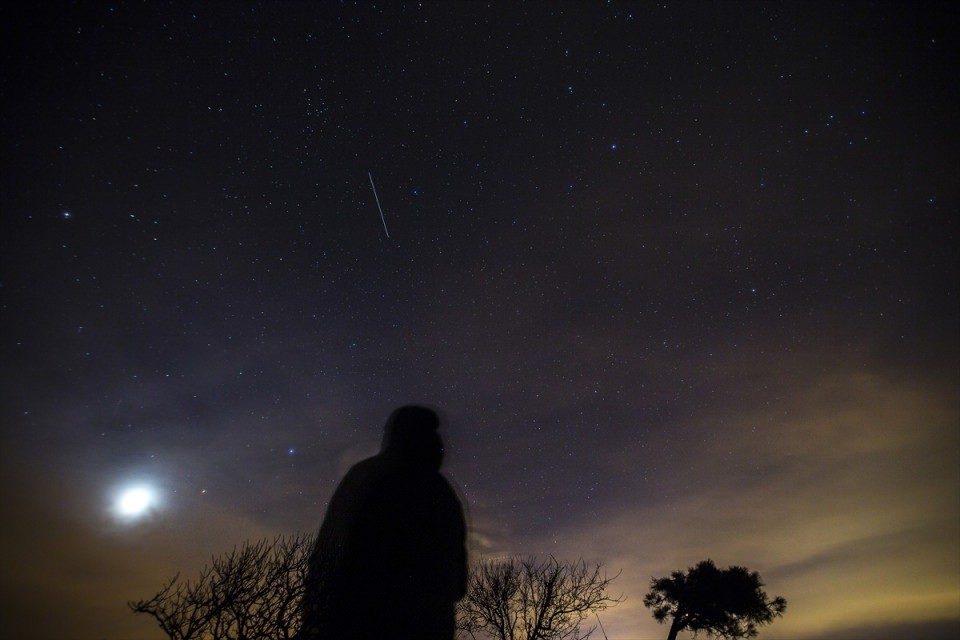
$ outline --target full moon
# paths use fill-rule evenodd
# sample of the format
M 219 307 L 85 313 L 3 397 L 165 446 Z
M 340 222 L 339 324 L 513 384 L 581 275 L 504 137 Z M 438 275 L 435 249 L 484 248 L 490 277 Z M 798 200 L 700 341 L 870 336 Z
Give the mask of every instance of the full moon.
M 153 505 L 155 501 L 153 492 L 149 488 L 143 487 L 132 487 L 123 491 L 119 496 L 116 504 L 118 512 L 122 517 L 133 518 L 142 515 Z

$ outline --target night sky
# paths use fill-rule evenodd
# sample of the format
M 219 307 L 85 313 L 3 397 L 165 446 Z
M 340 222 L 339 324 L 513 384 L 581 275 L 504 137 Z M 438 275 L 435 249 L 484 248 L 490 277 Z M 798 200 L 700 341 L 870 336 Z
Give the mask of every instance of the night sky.
M 790 608 L 761 638 L 940 638 L 960 631 L 960 305 L 957 285 L 960 154 L 955 3 L 528 3 L 22 3 L 2 20 L 2 435 L 0 457 L 3 559 L 0 627 L 20 640 L 157 640 L 164 637 L 151 619 L 130 613 L 125 602 L 151 595 L 178 571 L 193 577 L 207 560 L 251 538 L 315 531 L 336 483 L 351 464 L 377 451 L 387 413 L 403 403 L 426 402 L 445 413 L 446 471 L 469 505 L 471 557 L 538 553 L 603 562 L 628 600 L 600 617 L 610 640 L 666 637 L 641 603 L 651 578 L 708 558 L 757 570 Z M 138 519 L 117 512 L 119 491 L 151 486 L 156 502 Z

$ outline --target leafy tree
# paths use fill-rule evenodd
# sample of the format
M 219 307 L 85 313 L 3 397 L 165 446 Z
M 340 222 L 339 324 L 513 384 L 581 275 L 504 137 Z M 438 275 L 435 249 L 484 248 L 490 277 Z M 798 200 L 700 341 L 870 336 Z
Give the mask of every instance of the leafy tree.
M 475 640 L 479 637 L 491 637 L 497 640 L 586 640 L 594 628 L 582 630 L 581 625 L 588 616 L 619 603 L 622 599 L 609 596 L 606 590 L 613 579 L 601 574 L 599 564 L 591 568 L 582 560 L 573 563 L 561 562 L 552 557 L 541 559 L 528 557 L 499 560 L 481 560 L 471 574 L 466 595 L 458 604 L 458 625 L 462 633 Z
M 651 588 L 644 598 L 644 605 L 652 609 L 654 617 L 660 624 L 672 619 L 668 640 L 675 640 L 679 631 L 688 630 L 695 634 L 702 632 L 717 638 L 751 638 L 756 636 L 758 627 L 770 623 L 785 612 L 787 602 L 782 596 L 770 600 L 763 589 L 764 584 L 757 572 L 750 572 L 746 567 L 736 566 L 720 569 L 709 558 L 686 571 L 674 571 L 670 577 L 653 578 Z
M 153 598 L 127 603 L 134 612 L 152 616 L 171 640 L 288 640 L 294 638 L 299 628 L 299 608 L 312 540 L 311 536 L 300 535 L 244 544 L 229 553 L 214 558 L 195 581 L 180 581 L 178 573 Z

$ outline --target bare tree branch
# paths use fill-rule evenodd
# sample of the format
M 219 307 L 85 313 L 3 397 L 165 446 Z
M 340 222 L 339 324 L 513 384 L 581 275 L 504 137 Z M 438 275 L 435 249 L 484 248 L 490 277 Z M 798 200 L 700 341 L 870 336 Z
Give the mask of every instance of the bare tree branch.
M 194 581 L 181 581 L 178 573 L 151 598 L 128 603 L 132 611 L 152 616 L 170 640 L 294 640 L 300 630 L 302 601 L 312 537 L 301 535 L 245 543 L 213 559 Z M 608 586 L 618 576 L 607 577 L 598 565 L 587 565 L 584 561 L 562 562 L 549 556 L 479 561 L 470 577 L 467 594 L 458 605 L 458 627 L 462 640 L 586 640 L 594 628 L 583 625 L 591 615 L 619 603 L 623 598 L 608 595 Z
M 175 576 L 152 598 L 128 603 L 132 611 L 152 616 L 170 640 L 289 640 L 295 637 L 300 625 L 299 608 L 307 566 L 307 558 L 312 545 L 312 536 L 298 535 L 244 544 L 221 556 L 214 557 L 195 582 L 179 582 L 179 574 Z
M 607 592 L 609 585 L 618 576 L 608 577 L 601 573 L 601 565 L 590 567 L 582 559 L 572 563 L 559 561 L 550 555 L 544 558 L 526 557 L 497 560 L 481 560 L 471 575 L 466 596 L 458 605 L 458 617 L 461 633 L 474 640 L 483 635 L 500 640 L 585 640 L 594 629 L 580 626 L 591 615 L 622 602 L 622 597 L 612 597 Z

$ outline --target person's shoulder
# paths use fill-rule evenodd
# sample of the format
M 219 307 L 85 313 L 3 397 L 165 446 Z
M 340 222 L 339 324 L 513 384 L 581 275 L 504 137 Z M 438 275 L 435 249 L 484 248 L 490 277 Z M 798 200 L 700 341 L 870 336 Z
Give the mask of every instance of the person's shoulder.
M 351 466 L 339 483 L 340 487 L 348 486 L 367 482 L 378 474 L 379 470 L 382 466 L 375 455 L 355 463 Z
M 430 474 L 430 483 L 436 492 L 440 493 L 446 499 L 452 499 L 459 502 L 459 492 L 455 489 L 453 484 L 449 478 L 443 473 L 438 471 Z
M 354 464 L 349 470 L 348 474 L 357 471 L 362 471 L 380 466 L 382 462 L 379 455 L 375 455 L 364 459 Z

